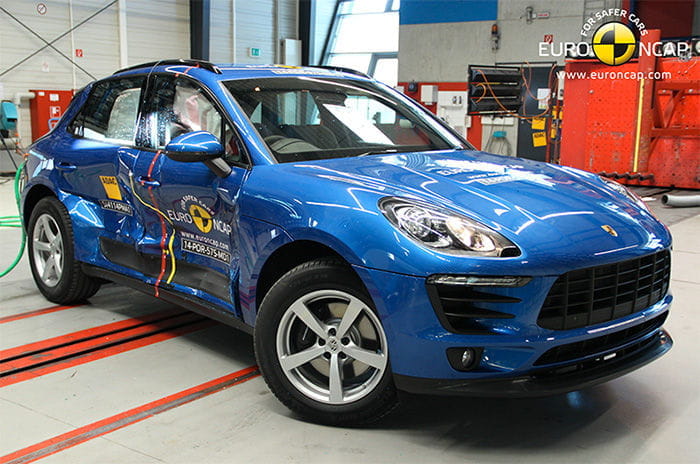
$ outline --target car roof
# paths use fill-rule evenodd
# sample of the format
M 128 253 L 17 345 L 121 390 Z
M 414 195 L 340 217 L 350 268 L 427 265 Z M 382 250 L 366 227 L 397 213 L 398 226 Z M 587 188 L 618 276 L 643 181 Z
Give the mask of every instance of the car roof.
M 325 66 L 309 66 L 305 67 L 267 64 L 214 64 L 206 61 L 196 60 L 183 60 L 164 60 L 132 66 L 115 72 L 114 76 L 134 74 L 142 74 L 146 72 L 162 72 L 188 75 L 202 81 L 260 78 L 289 77 L 313 76 L 322 77 L 331 77 L 353 79 L 372 79 L 365 74 L 348 68 Z

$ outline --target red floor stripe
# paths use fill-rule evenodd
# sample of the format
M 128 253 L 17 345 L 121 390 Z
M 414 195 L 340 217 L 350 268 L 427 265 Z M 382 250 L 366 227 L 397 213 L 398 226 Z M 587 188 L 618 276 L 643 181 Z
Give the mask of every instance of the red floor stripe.
M 26 464 L 120 429 L 161 413 L 255 378 L 260 375 L 257 366 L 252 366 L 233 373 L 143 405 L 127 411 L 93 423 L 6 455 L 0 458 L 0 464 Z
M 198 322 L 202 317 L 192 313 L 185 313 L 177 316 L 142 325 L 100 337 L 92 337 L 86 340 L 50 349 L 45 349 L 40 352 L 17 357 L 4 361 L 0 357 L 0 376 L 16 370 L 29 368 L 36 365 L 48 363 L 73 356 L 127 341 L 180 326 L 186 323 Z
M 205 320 L 178 328 L 170 331 L 162 332 L 146 337 L 112 346 L 96 351 L 70 358 L 63 361 L 10 375 L 0 378 L 0 388 L 62 370 L 132 350 L 177 337 L 213 326 L 218 323 L 212 320 L 206 319 Z
M 0 351 L 0 361 L 9 359 L 35 352 L 64 345 L 78 341 L 101 336 L 153 322 L 157 320 L 175 316 L 186 312 L 182 310 L 169 309 L 133 318 L 123 320 L 83 330 L 20 346 Z
M 83 306 L 83 304 L 76 304 L 78 305 L 73 305 L 55 306 L 42 309 L 35 310 L 22 313 L 0 317 L 0 324 L 11 322 L 28 318 L 73 308 Z

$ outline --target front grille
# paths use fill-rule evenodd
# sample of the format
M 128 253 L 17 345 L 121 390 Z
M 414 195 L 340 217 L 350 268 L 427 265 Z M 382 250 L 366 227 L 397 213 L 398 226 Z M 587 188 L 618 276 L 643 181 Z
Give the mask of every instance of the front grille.
M 612 264 L 571 271 L 559 277 L 550 290 L 541 309 L 538 319 L 538 325 L 544 328 L 555 330 L 565 330 L 583 327 L 610 321 L 626 316 L 648 307 L 661 300 L 668 291 L 670 276 L 670 251 L 664 250 L 657 253 L 634 259 Z
M 514 314 L 483 308 L 484 304 L 497 303 L 516 303 L 522 300 L 489 292 L 489 287 L 480 286 L 476 288 L 466 285 L 458 285 L 427 283 L 427 288 L 429 297 L 439 319 L 445 328 L 450 331 L 456 333 L 479 335 L 492 334 L 491 330 L 482 323 L 487 319 L 509 319 L 514 318 Z
M 561 345 L 553 348 L 545 352 L 533 365 L 539 365 L 550 364 L 569 361 L 574 359 L 581 358 L 605 352 L 628 343 L 636 339 L 641 338 L 650 333 L 660 328 L 667 318 L 668 312 L 664 313 L 650 320 L 638 325 L 620 331 L 597 337 L 577 342 Z

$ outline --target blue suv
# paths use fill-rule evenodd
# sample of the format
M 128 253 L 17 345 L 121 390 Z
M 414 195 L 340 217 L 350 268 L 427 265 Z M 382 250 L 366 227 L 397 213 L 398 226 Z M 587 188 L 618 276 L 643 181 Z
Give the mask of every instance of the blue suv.
M 437 118 L 406 96 L 357 72 L 335 68 L 211 64 L 199 61 L 167 60 L 124 69 L 79 91 L 56 129 L 30 146 L 22 208 L 28 234 L 31 269 L 38 288 L 49 300 L 63 304 L 91 297 L 106 280 L 133 287 L 253 334 L 258 365 L 269 387 L 287 407 L 318 422 L 355 425 L 378 419 L 396 407 L 399 390 L 419 393 L 518 396 L 557 394 L 593 385 L 636 369 L 668 351 L 673 343 L 662 327 L 670 308 L 670 234 L 636 195 L 617 183 L 572 168 L 478 152 Z

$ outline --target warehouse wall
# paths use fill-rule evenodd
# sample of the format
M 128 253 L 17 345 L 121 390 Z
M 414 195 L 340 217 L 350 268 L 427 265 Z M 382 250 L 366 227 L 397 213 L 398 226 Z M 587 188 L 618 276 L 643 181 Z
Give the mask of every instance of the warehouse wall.
M 260 63 L 280 62 L 279 49 L 276 45 L 282 38 L 298 38 L 297 25 L 297 0 L 211 0 L 211 20 L 210 59 L 215 62 Z M 261 52 L 261 57 L 249 57 L 249 48 L 259 48 Z M 234 39 L 231 25 L 235 25 L 236 34 Z
M 268 63 L 277 61 L 275 39 L 297 38 L 296 0 L 211 0 L 211 20 L 210 53 L 212 61 L 247 63 L 251 62 Z M 189 0 L 123 0 L 126 7 L 128 65 L 165 58 L 190 57 L 189 17 Z M 55 46 L 96 78 L 108 76 L 120 67 L 118 3 L 115 2 L 104 11 L 74 31 L 72 45 L 70 34 L 56 42 Z M 68 90 L 81 87 L 94 79 L 81 70 L 73 68 L 70 62 L 51 49 L 47 48 L 0 78 L 0 99 L 12 99 L 16 93 L 36 89 Z M 0 0 L 0 5 L 47 40 L 51 41 L 71 28 L 69 1 L 43 0 L 47 11 L 42 15 L 37 10 L 37 2 Z M 0 74 L 41 47 L 45 44 L 0 10 Z M 113 0 L 72 0 L 73 25 L 77 24 L 100 9 L 110 4 Z M 31 140 L 28 105 L 26 99 L 20 111 L 19 132 L 25 144 Z M 261 58 L 248 58 L 248 47 L 261 48 Z M 75 49 L 83 49 L 83 58 L 75 58 Z
M 554 41 L 579 41 L 585 0 L 570 0 L 558 2 L 543 0 L 522 1 L 512 0 L 498 0 L 497 16 L 484 20 L 419 24 L 406 24 L 401 20 L 399 39 L 399 81 L 464 81 L 468 64 L 493 64 L 497 62 L 554 60 L 538 56 L 538 44 L 543 40 L 544 34 L 554 34 Z M 529 25 L 523 17 L 526 6 L 532 6 L 537 11 L 549 11 L 551 15 L 548 19 L 535 20 Z M 491 25 L 497 22 L 501 33 L 500 49 L 494 52 L 491 46 Z M 563 63 L 563 58 L 558 58 L 559 63 Z
M 399 40 L 399 81 L 435 82 L 466 81 L 466 74 L 469 64 L 493 65 L 497 62 L 552 61 L 556 59 L 539 57 L 538 45 L 544 38 L 544 34 L 554 34 L 554 42 L 567 41 L 579 41 L 585 0 L 571 0 L 555 2 L 544 0 L 459 0 L 450 2 L 431 0 L 404 0 L 401 5 L 401 14 Z M 523 17 L 527 6 L 532 6 L 535 11 L 550 11 L 550 18 L 535 20 L 529 25 Z M 439 3 L 450 5 L 443 7 L 443 16 L 437 19 L 422 11 L 413 11 L 416 6 L 422 4 L 429 5 L 433 11 L 440 8 Z M 491 25 L 497 22 L 501 33 L 500 48 L 494 52 L 491 45 Z M 517 125 L 503 127 L 514 150 L 517 145 Z M 484 126 L 482 140 L 486 143 L 491 131 L 491 126 Z M 420 22 L 431 21 L 427 23 L 405 24 L 409 22 Z M 563 57 L 556 60 L 563 64 Z

